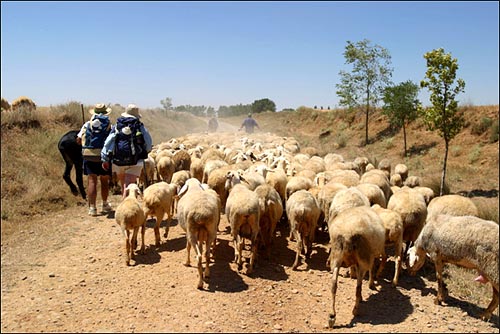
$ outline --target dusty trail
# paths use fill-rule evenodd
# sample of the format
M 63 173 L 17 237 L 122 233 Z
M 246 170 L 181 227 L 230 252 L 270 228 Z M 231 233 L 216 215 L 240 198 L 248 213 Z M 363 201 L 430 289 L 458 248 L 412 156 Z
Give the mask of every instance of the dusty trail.
M 355 292 L 355 281 L 341 276 L 337 296 L 337 323 L 333 331 L 326 327 L 331 305 L 331 275 L 325 266 L 327 236 L 319 234 L 309 268 L 303 263 L 296 272 L 290 269 L 294 259 L 295 244 L 287 241 L 288 229 L 281 225 L 272 254 L 273 262 L 259 261 L 254 275 L 250 277 L 238 272 L 232 261 L 234 255 L 227 222 L 223 215 L 218 236 L 218 246 L 210 280 L 202 291 L 196 289 L 197 273 L 196 268 L 181 265 L 185 258 L 185 234 L 173 220 L 168 240 L 158 248 L 154 247 L 153 221 L 148 221 L 146 236 L 147 251 L 145 255 L 137 255 L 136 265 L 126 268 L 121 233 L 112 216 L 87 217 L 85 204 L 83 205 L 38 219 L 36 223 L 21 227 L 6 238 L 2 237 L 1 332 L 354 332 L 498 332 L 498 316 L 488 323 L 475 318 L 486 304 L 477 305 L 462 297 L 458 298 L 451 289 L 449 305 L 442 307 L 433 304 L 437 286 L 431 273 L 409 277 L 404 271 L 397 289 L 391 288 L 390 283 L 393 272 L 393 261 L 387 264 L 377 292 L 368 289 L 366 279 L 363 285 L 361 315 L 354 318 L 351 313 Z M 484 287 L 488 302 L 491 297 L 490 287 Z M 115 208 L 120 198 L 113 195 L 112 203 Z

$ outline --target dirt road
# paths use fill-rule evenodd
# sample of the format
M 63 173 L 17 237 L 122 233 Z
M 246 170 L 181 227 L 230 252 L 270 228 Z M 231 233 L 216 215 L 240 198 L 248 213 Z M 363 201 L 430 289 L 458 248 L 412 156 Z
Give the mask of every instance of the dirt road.
M 196 290 L 197 272 L 196 267 L 186 267 L 182 264 L 186 256 L 184 232 L 173 220 L 167 242 L 163 237 L 160 248 L 154 247 L 153 221 L 149 220 L 146 235 L 147 254 L 137 256 L 133 266 L 126 267 L 124 256 L 124 244 L 121 233 L 112 216 L 88 217 L 85 204 L 39 219 L 34 223 L 28 223 L 2 239 L 1 332 L 494 332 L 498 333 L 498 312 L 489 323 L 475 318 L 491 299 L 491 287 L 485 286 L 485 302 L 476 303 L 468 300 L 466 296 L 457 296 L 451 286 L 448 306 L 433 305 L 437 287 L 431 270 L 411 278 L 403 271 L 398 288 L 390 287 L 393 270 L 393 261 L 388 262 L 376 292 L 368 289 L 366 279 L 363 284 L 361 314 L 354 318 L 351 313 L 355 294 L 355 280 L 341 277 L 337 295 L 337 321 L 334 330 L 326 328 L 328 315 L 331 310 L 331 275 L 325 266 L 328 236 L 319 234 L 309 267 L 303 264 L 295 272 L 290 269 L 294 259 L 295 244 L 287 241 L 288 231 L 285 225 L 280 226 L 270 262 L 260 260 L 254 274 L 250 277 L 238 272 L 233 260 L 234 253 L 226 219 L 222 216 L 215 260 L 211 265 L 211 276 L 203 291 Z M 112 204 L 115 208 L 121 197 L 112 196 Z M 470 285 L 474 277 L 471 272 Z

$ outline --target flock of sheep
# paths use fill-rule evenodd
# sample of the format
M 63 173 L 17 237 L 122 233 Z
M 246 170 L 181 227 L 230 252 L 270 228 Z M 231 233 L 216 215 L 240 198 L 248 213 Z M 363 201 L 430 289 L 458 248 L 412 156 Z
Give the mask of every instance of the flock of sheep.
M 438 287 L 436 303 L 440 303 L 446 298 L 447 290 L 442 278 L 443 263 L 449 263 L 478 270 L 478 282 L 490 282 L 493 290 L 493 299 L 480 317 L 488 321 L 499 302 L 499 227 L 497 223 L 478 218 L 478 211 L 471 199 L 457 195 L 436 196 L 430 188 L 420 186 L 421 178 L 409 175 L 408 168 L 402 163 L 392 167 L 390 160 L 384 159 L 374 167 L 365 156 L 347 162 L 340 154 L 329 153 L 322 157 L 311 147 L 301 148 L 294 138 L 261 133 L 243 136 L 233 133 L 202 133 L 188 135 L 155 145 L 145 162 L 143 172 L 137 183 L 127 187 L 127 196 L 115 210 L 115 218 L 126 238 L 126 264 L 129 265 L 137 245 L 138 229 L 142 228 L 141 252 L 145 250 L 144 239 L 145 224 L 148 217 L 155 217 L 156 223 L 154 229 L 156 246 L 160 244 L 160 222 L 167 216 L 164 238 L 168 237 L 170 221 L 175 217 L 186 234 L 187 255 L 185 265 L 190 265 L 190 248 L 194 249 L 198 271 L 197 288 L 201 289 L 210 275 L 210 262 L 216 245 L 217 233 L 221 215 L 225 214 L 230 225 L 236 263 L 239 271 L 243 271 L 243 251 L 247 239 L 250 243 L 250 258 L 244 272 L 250 275 L 258 258 L 270 258 L 277 224 L 282 219 L 286 219 L 290 227 L 290 241 L 296 241 L 296 254 L 292 269 L 297 269 L 304 259 L 307 264 L 315 243 L 314 236 L 320 230 L 330 235 L 329 254 L 326 265 L 332 270 L 332 312 L 329 317 L 330 328 L 334 326 L 336 316 L 335 298 L 340 267 L 348 267 L 350 276 L 357 279 L 355 304 L 352 313 L 357 314 L 361 296 L 362 282 L 368 271 L 370 288 L 375 289 L 374 279 L 381 273 L 387 259 L 386 248 L 394 247 L 395 269 L 392 285 L 397 286 L 403 262 L 412 276 L 422 266 L 427 255 L 435 264 Z M 374 267 L 377 258 L 381 260 L 377 273 Z

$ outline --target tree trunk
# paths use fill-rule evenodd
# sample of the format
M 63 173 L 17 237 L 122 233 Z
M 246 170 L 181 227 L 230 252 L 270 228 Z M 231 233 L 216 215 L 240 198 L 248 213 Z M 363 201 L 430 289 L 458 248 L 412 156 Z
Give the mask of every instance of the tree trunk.
M 449 144 L 448 139 L 445 138 L 445 154 L 443 164 L 442 176 L 441 180 L 440 189 L 440 195 L 438 196 L 442 196 L 443 194 L 444 187 L 445 183 L 446 172 L 447 160 Z
M 405 124 L 403 121 L 403 129 L 404 145 L 404 154 L 405 158 L 407 154 L 407 148 L 406 135 L 406 131 Z
M 370 92 L 368 88 L 367 91 L 367 102 L 366 109 L 365 126 L 365 145 L 367 145 L 369 144 L 368 137 L 368 120 L 369 114 L 370 96 Z

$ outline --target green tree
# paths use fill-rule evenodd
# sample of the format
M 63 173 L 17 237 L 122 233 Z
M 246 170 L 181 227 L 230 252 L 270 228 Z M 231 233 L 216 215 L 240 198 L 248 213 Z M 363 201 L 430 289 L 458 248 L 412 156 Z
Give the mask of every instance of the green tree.
M 370 105 L 376 105 L 382 96 L 384 88 L 391 83 L 389 78 L 392 76 L 391 57 L 388 50 L 378 45 L 372 46 L 369 40 L 365 39 L 355 44 L 348 40 L 345 50 L 343 54 L 346 60 L 346 64 L 352 64 L 353 68 L 351 73 L 341 70 L 339 73 L 341 82 L 336 84 L 337 90 L 337 94 L 340 98 L 339 104 L 345 106 L 349 107 L 349 109 L 358 108 L 365 106 L 365 143 L 369 144 L 368 135 L 368 122 L 370 110 Z
M 160 101 L 166 113 L 167 112 L 171 110 L 172 110 L 173 105 L 172 104 L 172 98 L 168 97 L 167 97 L 166 98 Z
M 403 128 L 404 148 L 404 157 L 407 153 L 407 140 L 406 129 L 407 125 L 418 117 L 418 108 L 420 104 L 417 98 L 419 87 L 418 85 L 409 80 L 394 86 L 389 86 L 385 88 L 383 99 L 384 103 L 383 110 L 383 114 L 387 116 L 392 127 Z
M 464 80 L 458 78 L 455 83 L 458 61 L 452 57 L 450 53 L 446 54 L 443 48 L 438 48 L 424 54 L 427 63 L 426 78 L 420 82 L 420 86 L 429 90 L 431 94 L 430 99 L 432 106 L 421 110 L 424 122 L 429 130 L 433 131 L 437 130 L 439 134 L 445 141 L 445 150 L 440 188 L 440 196 L 443 195 L 446 173 L 447 159 L 449 147 L 449 142 L 462 130 L 464 123 L 464 117 L 463 112 L 459 112 L 455 98 L 458 93 L 464 92 L 465 84 Z
M 260 113 L 266 111 L 270 111 L 274 112 L 276 111 L 276 107 L 275 103 L 271 100 L 267 98 L 263 98 L 265 99 L 255 100 L 251 106 L 252 112 L 255 113 Z

